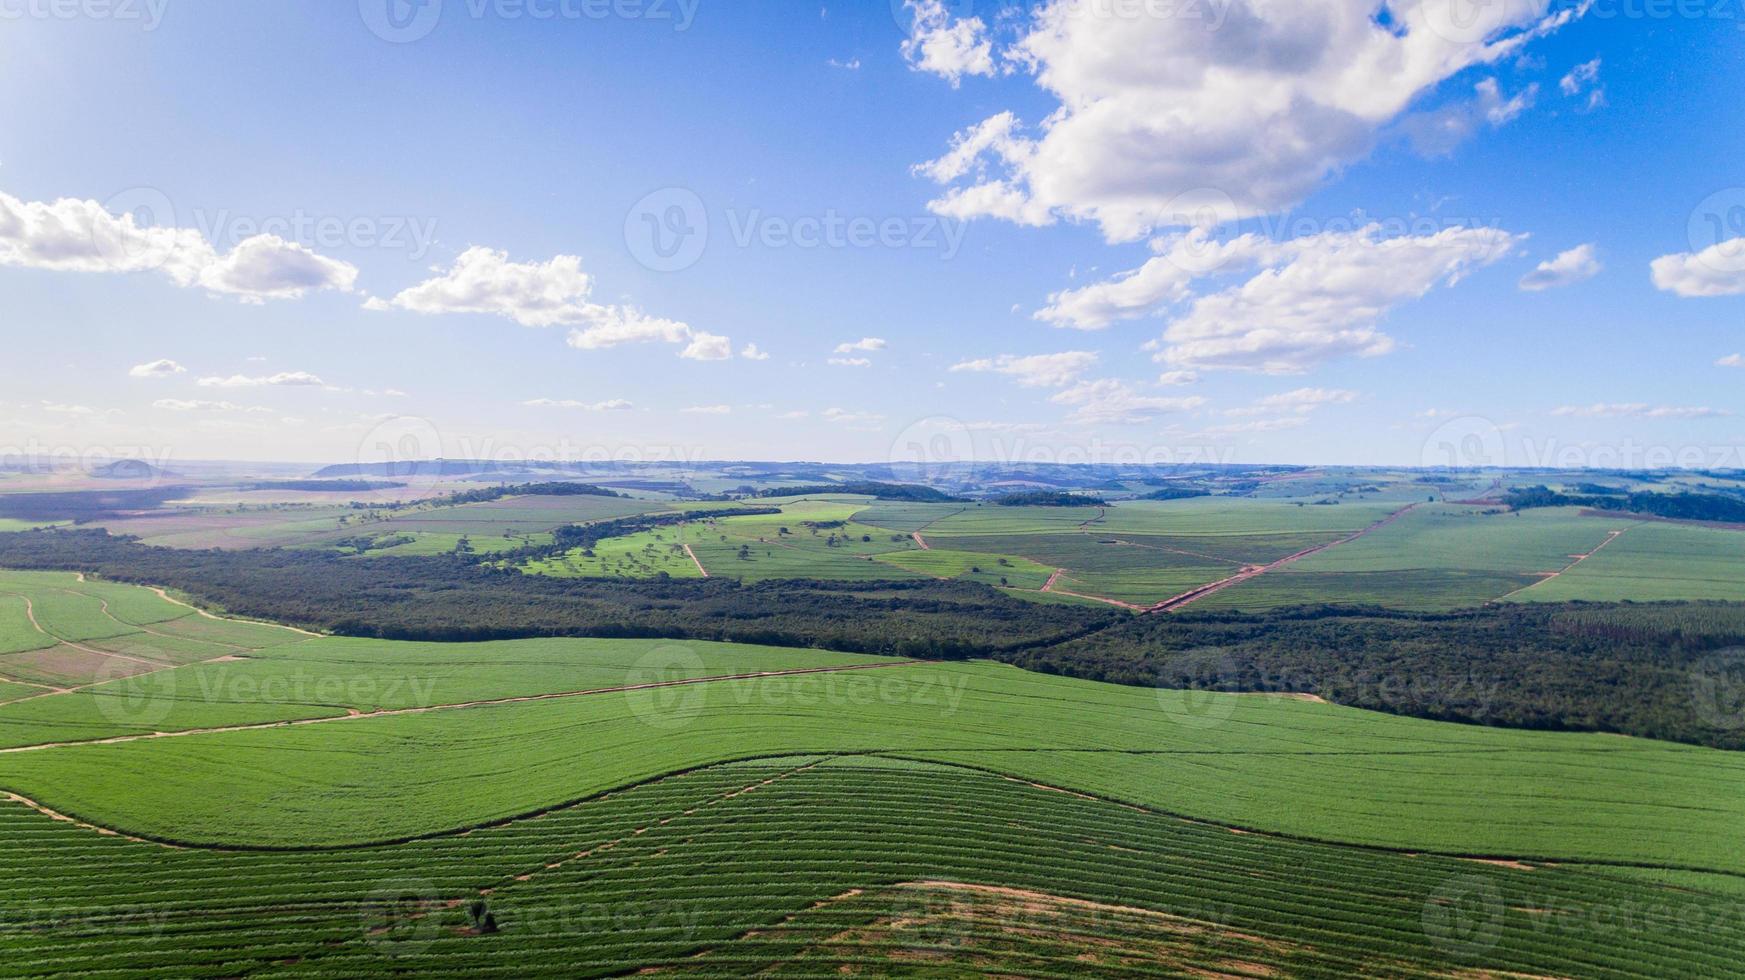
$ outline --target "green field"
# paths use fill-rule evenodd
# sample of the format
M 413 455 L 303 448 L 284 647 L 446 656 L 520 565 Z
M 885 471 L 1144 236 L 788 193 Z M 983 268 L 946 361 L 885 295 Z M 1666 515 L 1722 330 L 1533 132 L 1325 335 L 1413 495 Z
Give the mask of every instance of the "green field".
M 1745 531 L 1655 522 L 1639 522 L 1594 555 L 1555 578 L 1538 584 L 1511 597 L 1518 601 L 1566 601 L 1576 599 L 1591 601 L 1649 601 L 1661 599 L 1706 599 L 1745 601 Z
M 1523 870 L 1247 835 L 1062 794 L 974 771 L 875 758 L 806 756 L 706 768 L 473 833 L 355 851 L 263 853 L 172 850 L 101 835 L 0 803 L 0 896 L 14 912 L 0 930 L 9 963 L 42 972 L 133 975 L 358 975 L 431 971 L 510 976 L 602 976 L 665 968 L 682 973 L 803 975 L 981 971 L 1023 975 L 1139 974 L 1443 976 L 1453 967 L 1528 975 L 1692 975 L 1725 973 L 1742 932 L 1728 893 L 1694 881 L 1678 887 L 1571 867 Z M 1648 907 L 1665 910 L 1622 929 L 1607 914 Z M 500 931 L 480 936 L 468 914 L 481 901 Z M 64 874 L 68 866 L 104 869 L 99 876 Z
M 1745 923 L 1727 914 L 1745 894 L 1745 759 L 1734 753 L 1629 738 L 1481 728 L 1392 716 L 1287 698 L 1151 690 L 1052 677 L 992 663 L 917 663 L 837 653 L 691 641 L 562 639 L 440 644 L 309 636 L 269 626 L 211 619 L 145 590 L 53 574 L 0 573 L 0 591 L 41 601 L 77 633 L 122 631 L 96 642 L 165 658 L 147 672 L 60 694 L 0 681 L 0 789 L 118 837 L 0 801 L 0 894 L 20 913 L 0 922 L 0 946 L 35 972 L 353 974 L 418 968 L 591 976 L 666 964 L 696 972 L 884 973 L 932 963 L 1029 974 L 1074 971 L 1433 975 L 1459 967 L 1557 976 L 1716 972 Z M 1682 913 L 1641 923 L 1623 939 L 1593 918 L 1621 903 L 1661 903 Z M 465 907 L 482 899 L 501 931 L 476 935 Z M 890 552 L 948 574 L 954 552 Z M 60 873 L 72 861 L 102 875 Z

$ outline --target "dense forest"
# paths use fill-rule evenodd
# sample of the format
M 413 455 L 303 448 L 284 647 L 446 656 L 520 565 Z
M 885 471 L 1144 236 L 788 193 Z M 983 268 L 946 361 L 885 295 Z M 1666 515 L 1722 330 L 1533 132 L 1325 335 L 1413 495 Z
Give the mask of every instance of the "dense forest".
M 1090 494 L 1060 491 L 1034 490 L 1010 493 L 991 498 L 992 503 L 1002 506 L 1045 506 L 1074 507 L 1107 506 L 1108 502 L 1103 498 Z
M 1577 506 L 1601 510 L 1648 515 L 1665 519 L 1741 523 L 1745 523 L 1745 499 L 1716 494 L 1639 492 L 1621 496 L 1615 491 L 1606 494 L 1572 495 L 1555 492 L 1544 486 L 1512 489 L 1503 499 L 1510 507 L 1519 510 L 1542 507 Z
M 1004 658 L 1027 669 L 1120 683 L 1175 688 L 1312 694 L 1340 704 L 1426 718 L 1534 729 L 1607 731 L 1745 750 L 1745 605 L 1720 603 L 1576 604 L 1505 604 L 1446 614 L 1312 606 L 1257 615 L 1194 612 L 1136 617 L 1114 627 L 1061 644 L 1016 652 Z
M 989 657 L 1032 670 L 1125 684 L 1170 688 L 1312 694 L 1340 704 L 1433 719 L 1524 728 L 1613 732 L 1745 750 L 1745 604 L 1697 603 L 1500 605 L 1451 613 L 1413 613 L 1364 608 L 1305 607 L 1260 614 L 1193 612 L 1139 616 L 1112 610 L 1025 602 L 975 583 L 923 580 L 868 583 L 780 580 L 745 585 L 729 579 L 586 579 L 525 575 L 466 556 L 353 558 L 327 552 L 290 550 L 202 551 L 153 548 L 94 529 L 0 534 L 0 568 L 80 571 L 120 581 L 171 587 L 232 613 L 347 635 L 446 641 L 552 636 L 695 638 L 946 659 Z M 609 521 L 627 528 L 679 514 Z
M 1027 603 L 975 584 L 924 580 L 872 583 L 783 580 L 744 585 L 729 579 L 572 579 L 525 575 L 452 556 L 352 558 L 329 552 L 290 550 L 203 551 L 156 548 L 98 531 L 0 533 L 0 567 L 30 570 L 75 570 L 119 581 L 172 587 L 234 614 L 352 636 L 448 641 L 550 636 L 695 638 L 946 659 L 993 654 L 1028 644 L 1056 642 L 1108 625 L 1124 613 Z

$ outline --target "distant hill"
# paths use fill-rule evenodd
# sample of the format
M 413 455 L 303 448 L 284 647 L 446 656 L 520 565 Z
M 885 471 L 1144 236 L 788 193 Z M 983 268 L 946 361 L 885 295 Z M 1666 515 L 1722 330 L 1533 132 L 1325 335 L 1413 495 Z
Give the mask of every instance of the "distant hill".
M 878 500 L 928 503 L 963 502 L 964 498 L 955 497 L 933 488 L 919 485 L 868 481 L 775 488 L 762 491 L 756 495 L 762 497 L 781 497 L 829 494 L 846 494 L 871 496 Z
M 162 470 L 142 460 L 134 459 L 126 459 L 112 462 L 92 469 L 89 473 L 92 478 L 126 480 L 155 479 L 171 475 L 166 471 Z

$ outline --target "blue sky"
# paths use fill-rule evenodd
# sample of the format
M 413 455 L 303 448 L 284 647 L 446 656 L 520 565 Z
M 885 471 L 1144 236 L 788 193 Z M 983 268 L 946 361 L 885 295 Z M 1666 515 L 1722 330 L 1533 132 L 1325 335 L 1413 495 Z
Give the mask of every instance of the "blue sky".
M 0 449 L 288 460 L 349 460 L 409 431 L 435 454 L 886 460 L 926 449 L 982 458 L 1429 464 L 1458 444 L 1466 462 L 1744 466 L 1745 286 L 1745 177 L 1739 166 L 1745 11 L 1739 4 L 1392 3 L 1302 2 L 1285 15 L 1242 0 L 857 3 L 446 0 L 406 12 L 411 29 L 384 28 L 389 0 L 314 5 L 118 0 L 0 0 L 0 323 L 11 358 L 0 400 Z

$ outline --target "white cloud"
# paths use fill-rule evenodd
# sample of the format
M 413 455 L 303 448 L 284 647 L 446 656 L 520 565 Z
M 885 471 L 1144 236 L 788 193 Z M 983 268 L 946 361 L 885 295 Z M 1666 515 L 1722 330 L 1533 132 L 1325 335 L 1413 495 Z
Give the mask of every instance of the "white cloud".
M 845 354 L 857 352 L 875 352 L 885 350 L 888 344 L 883 338 L 866 337 L 857 341 L 841 343 L 833 351 L 838 354 Z
M 159 271 L 179 286 L 230 295 L 251 302 L 298 298 L 316 290 L 352 291 L 358 272 L 354 265 L 319 255 L 301 245 L 266 233 L 247 238 L 223 256 L 198 230 L 140 224 L 133 213 L 111 214 L 97 201 L 62 198 L 51 203 L 27 202 L 0 192 L 0 264 L 53 271 L 133 273 Z
M 283 387 L 316 387 L 325 386 L 325 382 L 320 378 L 307 372 L 283 372 L 269 376 L 254 376 L 234 375 L 227 378 L 221 377 L 205 377 L 198 380 L 197 385 L 202 387 L 245 388 L 274 386 Z
M 1157 382 L 1160 386 L 1171 387 L 1191 385 L 1197 383 L 1200 379 L 1198 372 L 1187 370 L 1164 371 L 1159 377 Z
M 829 422 L 845 425 L 857 428 L 875 428 L 886 419 L 884 415 L 869 412 L 844 410 L 833 406 L 822 413 L 822 417 Z
M 582 271 L 580 257 L 560 254 L 545 262 L 512 263 L 506 252 L 476 245 L 462 253 L 447 270 L 436 269 L 439 275 L 400 292 L 390 301 L 370 300 L 365 307 L 378 310 L 394 307 L 424 314 L 470 313 L 500 316 L 529 327 L 571 326 L 567 341 L 571 347 L 584 350 L 606 349 L 626 344 L 657 342 L 684 346 L 679 356 L 696 360 L 719 360 L 731 357 L 731 346 L 725 337 L 694 330 L 683 322 L 649 316 L 634 307 L 592 303 L 593 278 Z
M 858 367 L 869 367 L 872 363 L 871 359 L 863 358 L 832 357 L 827 359 L 827 364 L 835 366 Z
M 1049 399 L 1054 403 L 1075 406 L 1071 421 L 1088 424 L 1105 423 L 1138 423 L 1161 415 L 1192 410 L 1206 404 L 1206 399 L 1198 396 L 1184 397 L 1165 397 L 1142 395 L 1126 382 L 1114 379 L 1081 382 L 1056 394 Z
M 1291 375 L 1340 356 L 1374 356 L 1393 350 L 1394 340 L 1377 328 L 1380 320 L 1399 304 L 1422 296 L 1438 285 L 1453 285 L 1469 272 L 1509 256 L 1521 238 L 1490 228 L 1449 228 L 1431 235 L 1383 238 L 1379 224 L 1349 232 L 1327 232 L 1276 244 L 1245 235 L 1229 258 L 1263 267 L 1243 284 L 1197 297 L 1149 346 L 1159 349 L 1157 359 L 1178 370 L 1227 369 Z
M 1233 416 L 1251 416 L 1292 413 L 1299 415 L 1306 415 L 1324 406 L 1336 404 L 1348 404 L 1358 399 L 1359 393 L 1348 390 L 1304 387 L 1291 391 L 1264 397 L 1247 407 L 1227 410 L 1225 414 Z
M 1063 218 L 1096 221 L 1111 241 L 1132 240 L 1156 228 L 1199 224 L 1177 199 L 1197 189 L 1218 188 L 1221 221 L 1273 212 L 1300 202 L 1334 172 L 1368 154 L 1376 134 L 1428 92 L 1468 68 L 1516 57 L 1527 43 L 1580 15 L 1582 8 L 1565 8 L 1549 16 L 1550 0 L 1478 4 L 1463 0 L 1388 0 L 1363 4 L 1345 0 L 1233 0 L 1229 3 L 1182 5 L 1177 16 L 1111 16 L 1107 0 L 1052 0 L 1040 8 L 1006 59 L 1027 68 L 1058 107 L 1028 135 L 1003 113 L 964 131 L 949 154 L 920 169 L 945 184 L 968 176 L 970 183 L 951 187 L 932 205 L 937 212 L 960 217 L 992 216 L 1034 225 Z M 992 55 L 972 62 L 977 70 L 993 71 Z M 1494 109 L 1502 116 L 1516 110 L 1504 99 Z
M 810 413 L 805 410 L 791 410 L 775 416 L 780 419 L 789 420 L 803 419 L 809 417 Z
M 1192 283 L 1200 276 L 1214 272 L 1228 263 L 1253 261 L 1273 248 L 1266 239 L 1249 233 L 1226 241 L 1214 240 L 1206 229 L 1200 228 L 1152 241 L 1152 250 L 1158 254 L 1138 268 L 1119 274 L 1108 280 L 1050 294 L 1049 304 L 1034 317 L 1060 327 L 1088 330 L 1104 329 L 1119 320 L 1135 318 L 1156 311 L 1160 306 L 1189 297 Z
M 505 252 L 475 245 L 462 253 L 445 273 L 399 292 L 388 305 L 424 314 L 473 313 L 500 315 L 526 326 L 539 327 L 596 321 L 603 309 L 587 302 L 593 286 L 591 277 L 582 271 L 578 256 L 559 255 L 544 263 L 512 263 Z
M 985 23 L 978 17 L 958 18 L 955 23 L 942 0 L 905 0 L 903 5 L 914 17 L 909 36 L 902 43 L 900 51 L 914 70 L 932 73 L 947 79 L 955 89 L 965 75 L 992 76 L 995 72 L 992 48 Z
M 1722 417 L 1732 414 L 1726 411 L 1707 407 L 1675 406 L 1654 406 L 1643 403 L 1598 403 L 1584 406 L 1562 406 L 1553 410 L 1552 415 L 1562 417 L 1662 419 L 1688 419 Z
M 341 261 L 324 257 L 301 245 L 269 234 L 261 234 L 242 241 L 226 256 L 208 264 L 200 271 L 199 284 L 210 291 L 234 295 L 251 302 L 260 302 L 269 299 L 296 299 L 309 292 L 330 289 L 349 293 L 354 287 L 358 272 L 356 267 Z
M 827 65 L 833 67 L 851 71 L 858 71 L 862 66 L 862 61 L 858 58 L 854 58 L 842 60 L 833 57 L 826 60 Z
M 1588 85 L 1597 80 L 1601 63 L 1601 59 L 1597 57 L 1591 61 L 1578 65 L 1561 79 L 1559 85 L 1562 92 L 1569 97 L 1579 94 Z
M 1066 351 L 1061 353 L 1022 356 L 1005 354 L 996 357 L 964 361 L 950 367 L 950 372 L 991 372 L 1014 377 L 1020 385 L 1031 387 L 1062 387 L 1072 383 L 1097 362 L 1099 354 L 1089 351 Z
M 1740 368 L 1745 366 L 1745 355 L 1736 353 L 1721 358 L 1715 362 L 1716 366 Z
M 226 401 L 191 400 L 177 399 L 161 399 L 153 402 L 153 407 L 164 410 L 182 412 L 226 412 L 243 411 L 242 406 Z
M 682 409 L 681 413 L 688 414 L 726 415 L 731 413 L 732 409 L 730 405 L 720 404 L 716 405 L 706 405 L 692 406 Z
M 566 399 L 561 400 L 545 398 L 527 400 L 522 403 L 525 407 L 571 409 L 597 412 L 604 411 L 617 411 L 632 410 L 633 404 L 627 400 L 617 399 L 590 403 Z
M 679 353 L 681 358 L 700 361 L 712 361 L 727 360 L 733 358 L 733 351 L 730 339 L 724 336 L 698 331 L 692 335 L 689 344 Z
M 1539 291 L 1571 285 L 1592 278 L 1603 269 L 1596 255 L 1595 246 L 1591 244 L 1584 244 L 1563 252 L 1554 258 L 1540 263 L 1535 269 L 1520 280 L 1518 288 L 1528 291 Z
M 765 361 L 769 359 L 770 355 L 759 348 L 757 344 L 748 342 L 740 352 L 740 357 L 744 359 L 755 361 Z
M 1475 85 L 1473 99 L 1452 103 L 1431 111 L 1408 115 L 1401 120 L 1400 127 L 1420 154 L 1430 157 L 1447 155 L 1486 125 L 1496 129 L 1513 121 L 1534 104 L 1538 93 L 1538 84 L 1532 84 L 1505 99 L 1495 78 L 1486 78 Z
M 1605 88 L 1598 82 L 1601 59 L 1597 57 L 1590 61 L 1579 65 L 1560 79 L 1559 86 L 1565 96 L 1574 97 L 1587 90 L 1587 97 L 1583 107 L 1583 111 L 1591 111 L 1606 106 Z
M 176 361 L 169 359 L 161 359 L 132 367 L 128 372 L 130 377 L 137 378 L 163 378 L 185 373 L 186 369 Z
M 1711 245 L 1700 252 L 1668 254 L 1651 262 L 1651 278 L 1658 289 L 1686 297 L 1713 297 L 1745 293 L 1745 236 Z

